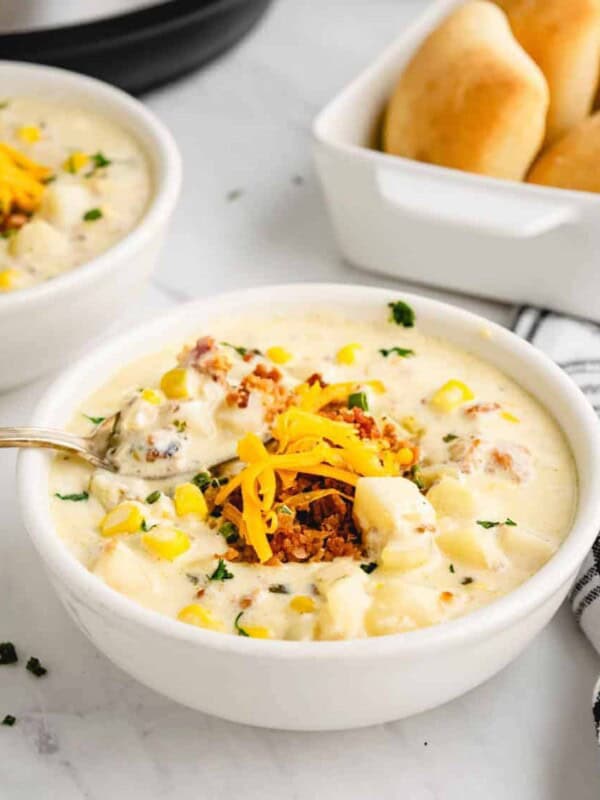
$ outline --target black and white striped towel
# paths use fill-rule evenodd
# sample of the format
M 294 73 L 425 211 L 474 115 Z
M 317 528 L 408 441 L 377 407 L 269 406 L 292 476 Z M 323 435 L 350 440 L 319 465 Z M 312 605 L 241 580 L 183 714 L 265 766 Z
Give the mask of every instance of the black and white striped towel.
M 533 308 L 527 307 L 518 311 L 513 330 L 543 351 L 561 366 L 576 382 L 588 398 L 596 412 L 600 415 L 600 325 Z M 600 534 L 585 561 L 571 591 L 570 600 L 575 618 L 595 648 L 600 654 Z M 598 739 L 600 744 L 600 680 L 595 688 L 594 717 Z

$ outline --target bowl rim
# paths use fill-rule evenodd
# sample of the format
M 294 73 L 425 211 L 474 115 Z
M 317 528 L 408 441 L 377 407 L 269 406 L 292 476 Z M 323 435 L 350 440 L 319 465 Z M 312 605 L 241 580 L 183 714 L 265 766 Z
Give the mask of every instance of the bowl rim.
M 79 373 L 103 365 L 115 371 L 130 361 L 132 357 L 120 355 L 126 346 L 139 345 L 154 332 L 171 331 L 174 342 L 183 336 L 177 326 L 185 320 L 187 329 L 191 311 L 199 315 L 209 307 L 212 318 L 247 304 L 250 310 L 262 301 L 293 297 L 295 307 L 312 300 L 320 302 L 332 293 L 338 302 L 386 303 L 401 297 L 416 308 L 418 314 L 440 315 L 448 321 L 469 328 L 488 329 L 492 336 L 493 346 L 540 372 L 554 385 L 553 399 L 559 394 L 569 408 L 585 443 L 590 476 L 585 494 L 579 485 L 577 509 L 570 531 L 557 552 L 539 571 L 514 590 L 485 606 L 455 619 L 413 631 L 377 637 L 338 641 L 310 641 L 260 640 L 219 633 L 183 624 L 158 612 L 144 608 L 106 585 L 83 566 L 60 539 L 53 524 L 46 490 L 49 456 L 44 450 L 24 450 L 19 453 L 17 472 L 18 493 L 22 516 L 32 542 L 54 578 L 76 593 L 78 601 L 86 605 L 91 601 L 95 611 L 118 616 L 123 621 L 169 638 L 244 656 L 283 659 L 360 659 L 429 653 L 488 637 L 514 624 L 537 609 L 573 577 L 591 546 L 600 527 L 600 505 L 594 502 L 595 490 L 600 482 L 600 424 L 593 409 L 575 383 L 547 356 L 507 329 L 476 314 L 446 303 L 410 293 L 370 286 L 326 283 L 311 283 L 268 286 L 223 293 L 184 304 L 96 347 L 61 375 L 47 390 L 34 411 L 32 424 L 49 426 L 59 401 L 61 410 L 69 403 L 63 396 L 77 383 Z M 577 451 L 570 436 L 564 433 L 577 461 Z M 550 405 L 536 398 L 552 414 Z
M 150 241 L 156 230 L 170 215 L 178 199 L 182 177 L 182 163 L 179 151 L 173 136 L 157 116 L 139 101 L 122 90 L 98 79 L 62 68 L 25 62 L 0 59 L 0 73 L 11 71 L 30 79 L 37 76 L 55 80 L 58 88 L 70 85 L 100 99 L 104 109 L 97 113 L 110 119 L 110 107 L 126 116 L 134 137 L 143 131 L 146 135 L 140 146 L 153 166 L 153 189 L 149 203 L 142 217 L 132 230 L 106 250 L 82 264 L 41 283 L 14 292 L 4 293 L 0 299 L 0 313 L 18 310 L 28 303 L 51 301 L 63 292 L 80 289 L 105 277 L 116 265 L 128 261 Z

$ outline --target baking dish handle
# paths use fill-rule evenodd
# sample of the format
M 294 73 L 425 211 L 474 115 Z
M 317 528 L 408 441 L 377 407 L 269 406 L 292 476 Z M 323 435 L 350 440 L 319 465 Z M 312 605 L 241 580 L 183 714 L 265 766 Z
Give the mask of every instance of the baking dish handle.
M 471 182 L 474 176 L 468 176 L 470 182 L 460 185 L 455 181 L 445 180 L 421 174 L 412 175 L 406 171 L 399 172 L 388 169 L 377 168 L 376 179 L 379 192 L 385 202 L 392 206 L 404 215 L 420 221 L 460 228 L 468 228 L 475 233 L 482 233 L 505 238 L 522 239 L 540 236 L 576 219 L 577 207 L 535 196 L 518 196 L 518 190 L 495 192 Z

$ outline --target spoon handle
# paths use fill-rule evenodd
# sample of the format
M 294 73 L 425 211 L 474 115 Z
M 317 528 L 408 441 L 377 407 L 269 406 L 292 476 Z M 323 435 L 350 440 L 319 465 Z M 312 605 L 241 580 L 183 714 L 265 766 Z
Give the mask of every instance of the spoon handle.
M 95 466 L 106 467 L 105 461 L 93 452 L 90 447 L 90 443 L 88 439 L 58 430 L 30 427 L 5 427 L 0 429 L 0 448 L 14 447 L 19 448 L 43 448 L 56 450 L 77 455 Z

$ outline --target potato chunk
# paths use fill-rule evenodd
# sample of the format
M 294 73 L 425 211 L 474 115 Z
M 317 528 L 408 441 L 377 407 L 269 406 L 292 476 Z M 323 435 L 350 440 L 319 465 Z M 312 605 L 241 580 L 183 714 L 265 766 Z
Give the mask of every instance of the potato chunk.
M 427 499 L 433 506 L 439 516 L 444 516 L 466 518 L 472 518 L 475 514 L 475 500 L 472 492 L 458 480 L 450 477 L 444 477 L 440 482 L 434 485 L 427 494 Z
M 440 601 L 440 591 L 433 588 L 411 584 L 399 578 L 393 578 L 387 580 L 379 585 L 375 592 L 373 602 L 366 615 L 366 624 L 369 635 L 384 635 L 413 629 L 418 627 L 431 625 L 440 620 L 446 611 Z
M 503 563 L 503 556 L 496 542 L 494 532 L 471 526 L 453 530 L 448 530 L 437 536 L 436 541 L 439 548 L 450 558 L 475 568 L 484 569 L 489 569 L 497 567 Z
M 414 539 L 420 540 L 414 543 L 422 547 L 424 532 L 429 528 L 434 529 L 436 521 L 435 510 L 413 482 L 401 477 L 385 477 L 381 478 L 360 478 L 357 483 L 354 507 L 355 520 L 363 533 L 364 539 L 371 557 L 378 559 L 385 545 L 392 541 L 403 541 L 408 544 Z
M 366 635 L 364 620 L 366 611 L 370 605 L 371 600 L 366 590 L 366 576 L 357 574 L 344 576 L 333 582 L 325 592 L 325 602 L 318 619 L 319 634 L 321 639 L 341 639 L 360 638 Z
M 514 564 L 520 568 L 533 573 L 546 563 L 553 554 L 555 550 L 552 545 L 538 536 L 515 527 L 509 526 L 503 526 L 498 535 L 500 545 L 506 554 Z
M 94 204 L 92 196 L 86 188 L 75 183 L 50 185 L 45 192 L 41 208 L 41 214 L 53 224 L 60 228 L 68 228 L 81 222 L 86 211 Z

